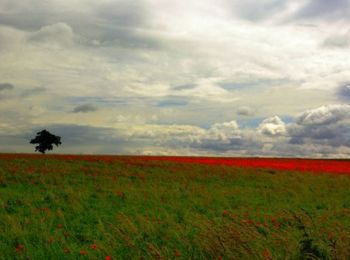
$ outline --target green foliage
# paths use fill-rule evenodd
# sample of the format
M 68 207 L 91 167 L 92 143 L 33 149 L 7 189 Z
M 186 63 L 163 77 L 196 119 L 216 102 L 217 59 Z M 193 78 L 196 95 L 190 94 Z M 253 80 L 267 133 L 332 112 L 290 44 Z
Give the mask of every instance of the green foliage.
M 346 176 L 318 175 L 302 173 L 225 167 L 152 161 L 141 163 L 122 157 L 112 162 L 67 160 L 47 156 L 31 158 L 0 159 L 0 259 L 104 259 L 107 255 L 114 259 L 283 259 L 350 259 L 350 207 L 350 178 Z

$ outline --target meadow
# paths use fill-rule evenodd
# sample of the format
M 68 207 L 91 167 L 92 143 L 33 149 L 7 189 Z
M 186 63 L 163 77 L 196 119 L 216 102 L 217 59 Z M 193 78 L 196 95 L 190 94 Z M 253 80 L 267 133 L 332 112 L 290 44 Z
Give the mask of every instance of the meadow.
M 308 168 L 283 169 L 256 165 L 249 167 L 210 163 L 181 160 L 165 160 L 161 158 L 123 157 L 32 155 L 11 155 L 1 154 L 0 162 L 0 259 L 198 259 L 350 259 L 350 175 L 346 174 L 350 161 L 345 161 L 338 174 L 331 173 L 332 167 L 314 171 Z M 338 163 L 330 160 L 325 163 L 330 165 Z M 320 165 L 325 162 L 314 161 L 314 165 Z

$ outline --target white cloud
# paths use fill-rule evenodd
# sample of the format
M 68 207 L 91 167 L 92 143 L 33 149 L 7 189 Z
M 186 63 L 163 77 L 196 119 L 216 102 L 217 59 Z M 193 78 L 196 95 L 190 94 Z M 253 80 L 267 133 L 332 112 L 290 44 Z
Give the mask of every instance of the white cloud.
M 301 125 L 322 125 L 326 124 L 335 123 L 345 118 L 350 118 L 350 105 L 336 104 L 334 105 L 327 105 L 314 109 L 308 110 L 303 113 L 297 118 L 296 122 Z
M 205 139 L 209 139 L 208 140 L 226 143 L 230 141 L 231 139 L 236 138 L 240 138 L 240 131 L 237 122 L 233 120 L 234 121 L 220 123 L 216 123 L 210 127 L 205 136 Z
M 308 5 L 302 0 L 227 1 L 223 0 L 174 1 L 142 0 L 130 2 L 124 0 L 80 1 L 53 0 L 49 1 L 29 0 L 24 2 L 0 0 L 0 77 L 2 82 L 17 86 L 12 90 L 1 91 L 0 111 L 4 129 L 14 129 L 19 124 L 21 131 L 37 126 L 59 124 L 71 125 L 77 123 L 91 127 L 117 129 L 123 137 L 130 141 L 135 139 L 152 150 L 161 145 L 164 151 L 175 150 L 180 151 L 179 146 L 187 146 L 190 152 L 240 153 L 245 154 L 272 153 L 279 150 L 301 152 L 303 147 L 312 154 L 320 147 L 326 151 L 340 149 L 340 138 L 334 138 L 335 133 L 347 140 L 347 115 L 350 111 L 345 105 L 321 106 L 342 100 L 347 103 L 348 89 L 343 87 L 339 90 L 339 82 L 348 82 L 350 77 L 347 45 L 348 23 L 327 15 L 324 11 L 325 1 Z M 67 113 L 81 104 L 91 104 L 99 109 L 91 113 Z M 302 8 L 310 10 L 311 5 L 317 5 L 317 14 L 300 17 L 294 17 Z M 270 117 L 277 114 L 284 118 L 292 118 L 303 112 L 295 122 L 288 126 L 278 117 Z M 337 0 L 336 6 L 331 8 L 332 14 L 343 13 L 339 7 L 348 6 L 343 0 Z M 287 143 L 288 134 L 293 140 L 293 144 Z M 232 119 L 232 114 L 240 115 L 236 121 Z M 261 118 L 268 118 L 260 124 Z
M 284 122 L 277 116 L 273 116 L 262 121 L 262 123 L 258 126 L 257 131 L 262 134 L 269 136 L 278 136 L 286 134 L 286 127 Z

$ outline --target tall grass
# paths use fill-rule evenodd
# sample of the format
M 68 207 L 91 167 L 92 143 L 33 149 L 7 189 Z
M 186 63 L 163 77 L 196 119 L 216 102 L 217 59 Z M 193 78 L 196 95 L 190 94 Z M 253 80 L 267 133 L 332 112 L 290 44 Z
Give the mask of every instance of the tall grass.
M 109 256 L 113 259 L 321 259 L 350 259 L 350 177 L 340 176 L 239 168 L 209 165 L 185 164 L 161 161 L 144 161 L 120 158 L 110 162 L 59 159 L 48 156 L 33 158 L 0 158 L 0 259 L 104 259 Z

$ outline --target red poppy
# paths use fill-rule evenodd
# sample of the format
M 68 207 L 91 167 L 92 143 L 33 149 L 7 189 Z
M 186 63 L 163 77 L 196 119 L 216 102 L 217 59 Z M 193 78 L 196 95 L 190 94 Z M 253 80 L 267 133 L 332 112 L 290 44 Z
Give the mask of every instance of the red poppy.
M 227 216 L 231 213 L 227 210 L 224 210 L 222 214 L 223 216 Z
M 23 245 L 22 244 L 18 244 L 16 247 L 16 251 L 17 253 L 23 251 L 25 251 L 25 249 Z
M 272 256 L 269 250 L 267 249 L 266 248 L 263 252 L 263 259 L 267 260 L 271 260 L 272 258 Z
M 91 249 L 96 250 L 97 249 L 97 245 L 96 244 L 92 244 L 90 247 Z
M 52 244 L 54 241 L 54 237 L 50 237 L 47 242 L 49 243 L 47 244 Z

